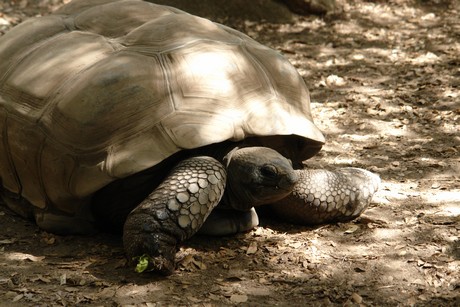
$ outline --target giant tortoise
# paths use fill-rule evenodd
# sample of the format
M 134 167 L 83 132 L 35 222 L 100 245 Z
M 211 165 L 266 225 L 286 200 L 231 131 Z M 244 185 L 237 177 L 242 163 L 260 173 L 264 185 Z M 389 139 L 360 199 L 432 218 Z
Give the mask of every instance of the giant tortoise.
M 177 9 L 136 0 L 75 0 L 49 16 L 30 19 L 11 30 L 0 39 L 0 171 L 3 201 L 14 211 L 23 216 L 34 219 L 39 227 L 51 232 L 80 234 L 109 229 L 123 231 L 123 242 L 128 259 L 133 263 L 147 260 L 148 269 L 167 274 L 173 272 L 175 254 L 179 244 L 199 231 L 206 234 L 223 235 L 252 229 L 259 223 L 254 207 L 269 205 L 282 217 L 295 223 L 312 224 L 349 220 L 356 217 L 366 208 L 379 183 L 378 175 L 356 168 L 345 168 L 334 171 L 302 169 L 302 162 L 317 153 L 326 140 L 312 120 L 308 90 L 303 80 L 290 63 L 277 52 L 230 28 L 186 13 Z

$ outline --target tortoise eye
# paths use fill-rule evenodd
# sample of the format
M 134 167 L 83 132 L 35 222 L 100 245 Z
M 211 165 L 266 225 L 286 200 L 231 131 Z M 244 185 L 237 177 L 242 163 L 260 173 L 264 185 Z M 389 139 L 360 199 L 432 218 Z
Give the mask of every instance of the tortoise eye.
M 274 178 L 278 176 L 278 172 L 276 168 L 272 165 L 263 165 L 260 171 L 263 176 L 270 178 Z

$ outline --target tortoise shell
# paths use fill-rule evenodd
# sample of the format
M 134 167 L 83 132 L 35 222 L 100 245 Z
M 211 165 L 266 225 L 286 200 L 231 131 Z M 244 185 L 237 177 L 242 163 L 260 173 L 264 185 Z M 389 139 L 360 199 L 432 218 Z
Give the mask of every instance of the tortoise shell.
M 312 121 L 308 89 L 293 66 L 277 52 L 230 28 L 170 7 L 132 0 L 108 1 L 81 0 L 72 2 L 49 16 L 31 19 L 14 28 L 0 39 L 0 175 L 4 189 L 43 209 L 53 206 L 71 215 L 97 191 L 111 182 L 153 167 L 177 152 L 231 140 L 236 142 L 251 137 L 296 135 L 306 140 L 323 143 L 324 137 Z

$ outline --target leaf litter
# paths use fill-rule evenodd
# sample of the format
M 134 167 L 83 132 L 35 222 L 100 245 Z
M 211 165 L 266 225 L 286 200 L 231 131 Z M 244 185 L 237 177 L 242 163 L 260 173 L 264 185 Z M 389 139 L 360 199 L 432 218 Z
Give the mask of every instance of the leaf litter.
M 124 305 L 147 306 L 176 305 L 206 306 L 225 305 L 298 305 L 307 302 L 312 306 L 371 306 L 459 306 L 460 288 L 460 194 L 459 127 L 460 117 L 459 96 L 459 8 L 455 1 L 439 0 L 355 1 L 345 1 L 342 13 L 324 17 L 297 17 L 294 24 L 246 23 L 230 24 L 285 54 L 301 73 L 311 90 L 312 108 L 316 123 L 326 134 L 328 142 L 319 155 L 306 162 L 311 167 L 356 166 L 379 172 L 384 182 L 368 211 L 356 221 L 313 228 L 289 225 L 264 217 L 261 226 L 248 233 L 224 238 L 195 237 L 184 245 L 178 255 L 178 271 L 168 278 L 135 273 L 124 258 L 120 238 L 103 234 L 87 237 L 62 237 L 44 232 L 5 209 L 0 209 L 0 219 L 3 229 L 0 239 L 0 301 L 9 305 Z M 28 0 L 24 1 L 3 1 L 0 5 L 0 34 L 29 17 L 49 13 L 67 0 Z

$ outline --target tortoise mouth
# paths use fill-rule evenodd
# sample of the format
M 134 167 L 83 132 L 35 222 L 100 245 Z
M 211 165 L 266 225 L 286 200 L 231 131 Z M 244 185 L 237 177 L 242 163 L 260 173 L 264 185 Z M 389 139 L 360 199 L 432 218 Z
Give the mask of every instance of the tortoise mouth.
M 289 173 L 282 179 L 277 187 L 277 188 L 284 189 L 289 191 L 293 191 L 292 190 L 299 180 L 299 177 L 296 171 L 293 171 Z
M 298 180 L 298 176 L 294 172 L 294 175 L 283 178 L 281 181 L 274 185 L 259 185 L 259 187 L 256 194 L 255 192 L 251 197 L 253 200 L 253 205 L 258 206 L 272 203 L 280 200 L 288 196 L 293 190 Z
M 272 189 L 279 192 L 284 191 L 287 193 L 291 192 L 299 180 L 299 176 L 295 170 L 288 170 L 284 169 L 282 173 L 277 175 L 273 180 L 272 182 L 269 180 L 264 180 L 264 182 L 260 184 L 259 185 L 262 190 L 264 188 L 268 190 Z

